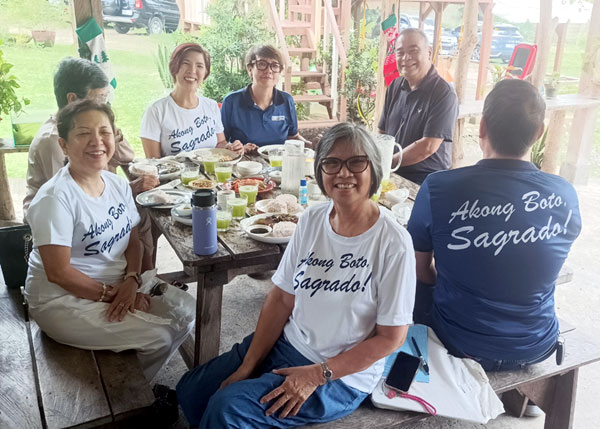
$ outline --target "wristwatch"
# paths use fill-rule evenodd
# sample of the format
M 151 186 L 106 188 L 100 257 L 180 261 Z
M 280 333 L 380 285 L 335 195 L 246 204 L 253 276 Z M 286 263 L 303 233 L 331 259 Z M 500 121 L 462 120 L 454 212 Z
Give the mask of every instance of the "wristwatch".
M 140 274 L 136 272 L 127 272 L 123 278 L 123 282 L 124 281 L 131 277 L 132 278 L 135 280 L 138 286 L 138 288 L 141 286 L 142 282 Z
M 321 362 L 320 364 L 323 371 L 323 376 L 326 382 L 328 382 L 332 380 L 333 376 L 333 371 L 330 369 L 329 368 L 326 362 Z

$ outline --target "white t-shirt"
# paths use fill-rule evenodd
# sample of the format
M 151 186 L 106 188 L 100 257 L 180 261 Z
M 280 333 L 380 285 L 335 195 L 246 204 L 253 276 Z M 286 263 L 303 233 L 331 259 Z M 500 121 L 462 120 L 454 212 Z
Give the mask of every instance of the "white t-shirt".
M 48 281 L 39 251 L 39 246 L 50 245 L 66 246 L 71 248 L 71 266 L 93 279 L 108 283 L 113 283 L 122 279 L 127 265 L 124 253 L 128 246 L 131 229 L 138 224 L 140 220 L 129 185 L 125 180 L 110 172 L 102 171 L 102 177 L 106 186 L 101 197 L 94 198 L 86 194 L 72 178 L 67 165 L 58 171 L 56 175 L 42 186 L 31 203 L 27 216 L 28 222 L 32 229 L 34 246 L 29 258 L 29 269 L 26 285 L 27 297 L 30 305 L 34 307 L 69 293 L 57 284 Z
M 193 109 L 186 109 L 177 105 L 170 95 L 155 102 L 145 111 L 141 123 L 140 137 L 160 142 L 161 156 L 175 155 L 180 152 L 186 152 L 201 148 L 213 148 L 218 144 L 217 134 L 224 131 L 218 106 L 214 100 L 198 96 L 198 106 Z
M 285 292 L 295 295 L 294 309 L 284 329 L 285 338 L 306 358 L 317 363 L 336 356 L 365 340 L 373 334 L 377 324 L 385 326 L 400 326 L 412 324 L 416 282 L 415 258 L 410 236 L 405 229 L 398 224 L 389 210 L 380 207 L 379 219 L 369 230 L 356 237 L 343 237 L 334 232 L 330 224 L 329 217 L 334 203 L 312 206 L 301 216 L 296 230 L 272 279 L 275 284 Z M 371 393 L 383 373 L 384 358 L 367 369 L 341 378 L 348 385 L 364 392 Z

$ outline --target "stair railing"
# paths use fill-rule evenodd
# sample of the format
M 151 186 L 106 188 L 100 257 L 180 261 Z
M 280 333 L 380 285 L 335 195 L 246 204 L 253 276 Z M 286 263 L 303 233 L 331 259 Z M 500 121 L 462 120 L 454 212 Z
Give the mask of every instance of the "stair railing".
M 274 0 L 268 0 L 270 15 L 283 56 L 285 64 L 284 81 L 284 91 L 291 93 L 292 88 L 291 81 L 292 64 L 291 62 L 289 53 L 279 14 Z M 283 2 L 279 4 L 283 6 Z
M 330 27 L 333 34 L 332 55 L 332 69 L 331 96 L 334 100 L 332 109 L 334 118 L 337 117 L 338 112 L 339 102 L 346 100 L 343 95 L 338 95 L 338 74 L 339 76 L 338 55 L 342 66 L 340 90 L 343 90 L 345 86 L 345 72 L 347 64 L 347 59 L 346 50 L 343 43 L 339 29 L 331 3 L 331 0 L 323 0 L 326 12 L 324 16 L 324 37 L 328 37 L 328 31 Z M 346 116 L 345 107 L 340 113 L 340 119 L 345 120 Z M 346 105 L 343 101 L 341 104 Z

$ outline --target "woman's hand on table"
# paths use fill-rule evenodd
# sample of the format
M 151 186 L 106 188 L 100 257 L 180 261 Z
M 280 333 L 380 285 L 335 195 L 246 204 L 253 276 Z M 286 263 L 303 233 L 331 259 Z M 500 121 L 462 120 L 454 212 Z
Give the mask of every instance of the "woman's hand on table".
M 244 149 L 245 153 L 250 153 L 254 152 L 258 150 L 258 146 L 256 144 L 252 143 L 247 143 L 244 145 Z
M 237 370 L 221 383 L 220 388 L 221 390 L 230 384 L 240 381 L 244 380 L 250 377 L 252 370 L 248 368 L 243 365 L 241 365 Z
M 133 195 L 136 196 L 141 193 L 157 187 L 160 183 L 156 176 L 148 175 L 143 175 L 129 183 L 132 190 Z
M 276 400 L 266 412 L 267 416 L 272 414 L 281 409 L 279 418 L 284 418 L 288 416 L 296 416 L 303 404 L 316 389 L 324 383 L 322 368 L 317 364 L 304 366 L 285 368 L 273 370 L 273 373 L 286 377 L 283 383 L 278 387 L 260 399 L 261 404 Z
M 244 145 L 238 140 L 236 140 L 232 143 L 228 143 L 226 147 L 228 149 L 240 155 L 244 155 Z
M 115 285 L 116 293 L 107 311 L 107 317 L 110 322 L 117 321 L 122 321 L 128 311 L 135 312 L 135 304 L 138 285 L 134 278 L 129 278 Z
M 143 312 L 147 312 L 150 310 L 151 304 L 151 299 L 150 295 L 139 292 L 137 292 L 136 295 L 134 305 L 135 309 Z

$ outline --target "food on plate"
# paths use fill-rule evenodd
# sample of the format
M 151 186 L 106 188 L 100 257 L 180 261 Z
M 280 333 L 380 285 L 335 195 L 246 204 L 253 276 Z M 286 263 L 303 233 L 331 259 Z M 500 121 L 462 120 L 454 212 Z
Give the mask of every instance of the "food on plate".
M 212 181 L 213 180 L 201 179 L 197 179 L 186 185 L 195 189 L 212 189 L 216 186 L 216 182 Z
M 287 213 L 290 214 L 296 214 L 302 211 L 302 207 L 299 203 L 295 202 L 288 202 L 287 205 Z
M 154 191 L 150 196 L 151 202 L 153 204 L 162 204 L 167 205 L 172 203 L 175 199 L 175 197 L 166 193 L 165 191 L 159 189 L 159 190 Z
M 141 175 L 145 175 L 158 176 L 159 172 L 157 166 L 149 164 L 141 163 L 137 163 L 139 164 L 134 164 L 130 166 L 130 171 L 132 174 L 140 176 Z
M 235 157 L 231 155 L 223 153 L 217 153 L 209 151 L 201 151 L 203 152 L 198 152 L 196 155 L 196 159 L 203 161 L 204 159 L 208 158 L 213 161 L 213 157 L 215 162 L 227 162 L 231 161 L 235 159 Z
M 282 194 L 278 196 L 277 195 L 276 200 L 286 203 L 286 204 L 291 203 L 297 203 L 297 197 L 293 195 L 289 194 Z
M 382 181 L 382 187 L 381 192 L 384 193 L 392 191 L 397 189 L 397 186 L 393 183 L 389 181 Z
M 272 230 L 272 237 L 290 237 L 294 232 L 296 228 L 296 223 L 287 221 L 283 221 L 277 223 L 273 225 Z
M 175 174 L 180 172 L 181 168 L 178 164 L 170 163 L 158 163 L 156 166 L 159 175 Z
M 268 213 L 287 213 L 287 205 L 285 202 L 276 200 L 277 199 L 273 199 L 271 200 L 265 200 L 266 202 L 264 206 L 265 212 Z
M 281 214 L 276 214 L 278 215 L 273 215 L 257 219 L 254 223 L 256 225 L 267 225 L 272 226 L 277 223 L 284 222 L 288 222 L 297 223 L 298 219 L 295 215 Z

